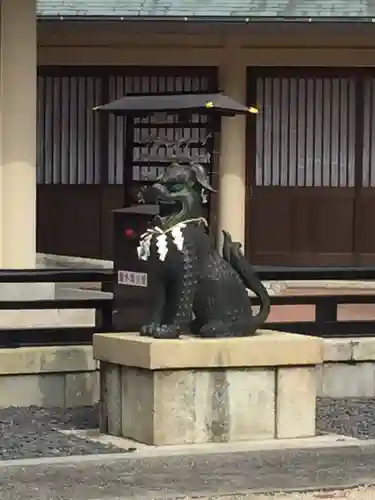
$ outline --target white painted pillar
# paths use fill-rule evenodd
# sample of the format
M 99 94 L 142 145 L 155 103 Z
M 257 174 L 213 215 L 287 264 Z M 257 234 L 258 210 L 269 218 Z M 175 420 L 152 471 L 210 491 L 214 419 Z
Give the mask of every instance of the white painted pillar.
M 36 111 L 37 89 L 37 43 L 36 0 L 0 0 L 1 9 L 0 78 L 0 268 L 34 268 L 36 263 Z
M 240 241 L 244 246 L 245 240 L 245 185 L 246 160 L 245 156 L 246 148 L 246 116 L 239 115 L 234 117 L 226 117 L 222 119 L 222 126 L 219 171 L 218 196 L 218 226 L 219 232 L 223 229 L 230 231 L 234 241 Z M 223 93 L 243 104 L 246 104 L 246 66 L 236 58 L 236 51 L 228 51 L 224 63 L 220 69 L 220 77 L 219 86 Z M 218 241 L 222 241 L 220 233 Z

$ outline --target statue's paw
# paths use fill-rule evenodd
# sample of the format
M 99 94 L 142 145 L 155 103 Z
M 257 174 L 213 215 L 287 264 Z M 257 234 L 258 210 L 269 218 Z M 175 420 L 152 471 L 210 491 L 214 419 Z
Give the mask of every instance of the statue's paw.
M 153 338 L 164 339 L 178 339 L 181 333 L 181 328 L 177 325 L 169 325 L 163 324 L 165 325 L 160 325 L 156 326 L 153 330 L 153 335 L 152 333 Z

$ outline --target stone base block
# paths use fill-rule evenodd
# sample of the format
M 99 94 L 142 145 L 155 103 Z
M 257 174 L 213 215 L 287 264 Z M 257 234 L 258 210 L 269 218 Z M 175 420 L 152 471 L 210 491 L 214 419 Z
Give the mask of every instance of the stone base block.
M 240 441 L 244 440 L 311 437 L 315 435 L 316 368 L 322 361 L 323 340 L 305 336 L 266 331 L 260 331 L 256 336 L 237 339 L 207 339 L 185 338 L 177 340 L 157 340 L 140 337 L 134 334 L 99 334 L 94 336 L 94 356 L 100 363 L 101 432 L 125 437 L 147 444 L 158 445 Z
M 24 407 L 30 406 L 49 407 L 54 406 L 64 408 L 91 405 L 99 400 L 99 390 L 97 367 L 92 355 L 92 348 L 88 346 L 52 346 L 50 347 L 28 347 L 16 349 L 0 349 L 0 408 L 6 408 L 11 406 Z
M 46 299 L 51 299 L 55 297 L 55 283 L 0 283 L 0 300 L 3 301 L 29 300 Z
M 375 338 L 357 337 L 343 337 L 345 338 L 324 339 L 324 364 L 317 369 L 318 391 L 318 396 L 334 398 L 371 398 L 375 397 Z

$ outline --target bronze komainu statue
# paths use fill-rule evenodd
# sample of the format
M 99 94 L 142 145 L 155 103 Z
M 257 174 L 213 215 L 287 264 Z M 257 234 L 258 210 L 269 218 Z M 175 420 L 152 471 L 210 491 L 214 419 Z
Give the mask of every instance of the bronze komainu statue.
M 191 334 L 206 338 L 250 336 L 266 321 L 270 310 L 270 298 L 265 288 L 241 252 L 241 244 L 233 242 L 229 233 L 224 231 L 223 257 L 215 248 L 207 230 L 207 224 L 203 216 L 203 204 L 207 191 L 213 191 L 203 166 L 199 164 L 182 165 L 175 163 L 170 166 L 159 180 L 143 192 L 144 201 L 159 204 L 160 214 L 155 222 L 155 226 L 142 235 L 138 250 L 138 257 L 143 260 L 150 260 L 149 283 L 152 293 L 152 313 L 149 322 L 141 328 L 141 335 L 157 338 L 176 338 L 183 334 Z M 248 288 L 261 298 L 261 307 L 257 316 L 253 315 Z

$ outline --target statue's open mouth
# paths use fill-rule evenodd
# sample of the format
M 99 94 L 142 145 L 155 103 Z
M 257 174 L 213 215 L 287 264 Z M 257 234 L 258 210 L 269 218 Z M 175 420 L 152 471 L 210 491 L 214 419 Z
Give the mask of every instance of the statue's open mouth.
M 159 218 L 162 225 L 164 227 L 171 223 L 177 217 L 183 212 L 183 201 L 173 194 L 171 194 L 166 186 L 156 182 L 154 185 L 148 187 L 142 191 L 142 197 L 144 202 L 159 205 Z
M 163 200 L 159 199 L 158 201 L 159 209 L 159 216 L 164 220 L 174 216 L 181 212 L 182 208 L 182 204 L 180 201 L 176 200 Z

